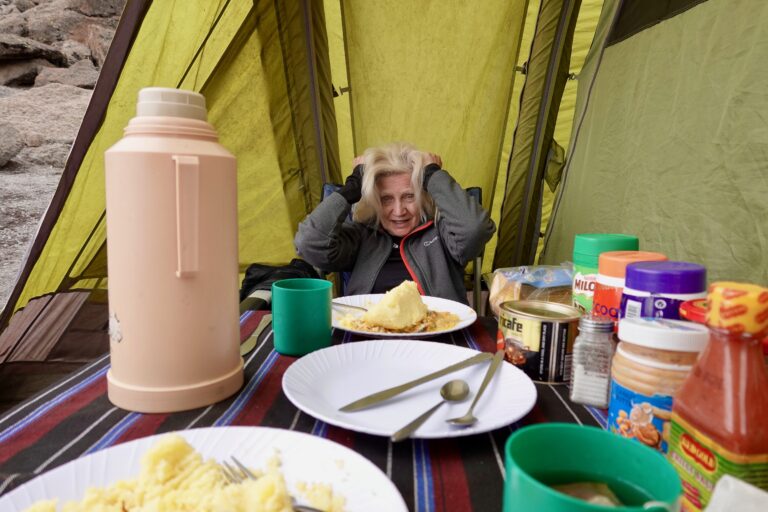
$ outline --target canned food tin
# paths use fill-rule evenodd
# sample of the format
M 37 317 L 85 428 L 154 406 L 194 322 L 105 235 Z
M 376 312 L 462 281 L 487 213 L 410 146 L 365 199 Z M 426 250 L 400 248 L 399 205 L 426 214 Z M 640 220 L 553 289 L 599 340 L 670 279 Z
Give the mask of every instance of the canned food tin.
M 562 304 L 548 302 L 523 300 L 505 302 L 500 305 L 498 345 L 505 350 L 505 359 L 523 370 L 528 376 L 537 381 L 559 383 L 568 382 L 570 378 L 573 347 L 577 331 L 580 313 L 576 308 Z

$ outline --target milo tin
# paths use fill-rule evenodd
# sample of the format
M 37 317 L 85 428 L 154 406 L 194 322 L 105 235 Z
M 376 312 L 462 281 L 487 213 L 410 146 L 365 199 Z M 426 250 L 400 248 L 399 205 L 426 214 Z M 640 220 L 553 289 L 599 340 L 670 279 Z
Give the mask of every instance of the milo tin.
M 520 368 L 535 381 L 559 383 L 567 382 L 570 378 L 573 347 L 581 314 L 576 308 L 563 304 L 539 301 L 507 301 L 500 305 L 499 324 L 499 343 L 503 342 L 506 360 Z

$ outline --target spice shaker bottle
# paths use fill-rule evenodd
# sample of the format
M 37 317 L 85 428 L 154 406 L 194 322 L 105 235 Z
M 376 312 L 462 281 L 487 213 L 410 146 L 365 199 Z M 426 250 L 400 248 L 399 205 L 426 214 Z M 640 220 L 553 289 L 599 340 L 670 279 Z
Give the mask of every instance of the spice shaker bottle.
M 570 399 L 574 402 L 607 409 L 609 400 L 611 375 L 611 362 L 615 346 L 613 336 L 614 324 L 612 318 L 598 317 L 593 317 L 586 315 L 579 320 L 579 333 L 575 341 L 573 356 L 573 373 L 571 379 Z

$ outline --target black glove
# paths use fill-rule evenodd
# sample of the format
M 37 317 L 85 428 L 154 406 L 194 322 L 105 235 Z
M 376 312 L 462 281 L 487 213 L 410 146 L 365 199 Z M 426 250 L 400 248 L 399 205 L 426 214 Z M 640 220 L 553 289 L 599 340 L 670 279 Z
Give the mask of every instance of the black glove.
M 432 176 L 435 172 L 441 170 L 441 167 L 435 163 L 431 163 L 425 167 L 423 175 L 423 187 L 426 191 L 428 182 Z
M 364 165 L 362 164 L 358 164 L 347 178 L 345 183 L 338 192 L 351 204 L 357 203 L 361 198 L 362 177 Z

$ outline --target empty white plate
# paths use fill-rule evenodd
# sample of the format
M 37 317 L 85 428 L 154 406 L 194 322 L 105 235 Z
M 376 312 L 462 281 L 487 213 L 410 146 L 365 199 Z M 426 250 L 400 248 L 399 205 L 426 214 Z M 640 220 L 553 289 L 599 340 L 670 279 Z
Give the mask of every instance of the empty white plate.
M 364 433 L 389 436 L 441 400 L 438 389 L 448 380 L 462 378 L 468 382 L 471 393 L 467 400 L 457 403 L 445 403 L 411 436 L 417 438 L 438 438 L 464 436 L 493 430 L 510 424 L 524 417 L 532 409 L 537 396 L 535 387 L 529 376 L 504 360 L 475 409 L 473 414 L 480 419 L 469 427 L 459 427 L 449 424 L 445 420 L 465 413 L 479 388 L 490 362 L 484 362 L 428 382 L 372 407 L 354 412 L 340 412 L 339 408 L 353 401 L 378 391 L 398 385 L 433 372 L 477 354 L 475 350 L 444 343 L 420 340 L 379 339 L 341 344 L 310 353 L 293 363 L 285 372 L 282 384 L 284 392 L 291 402 L 304 412 L 333 425 Z

